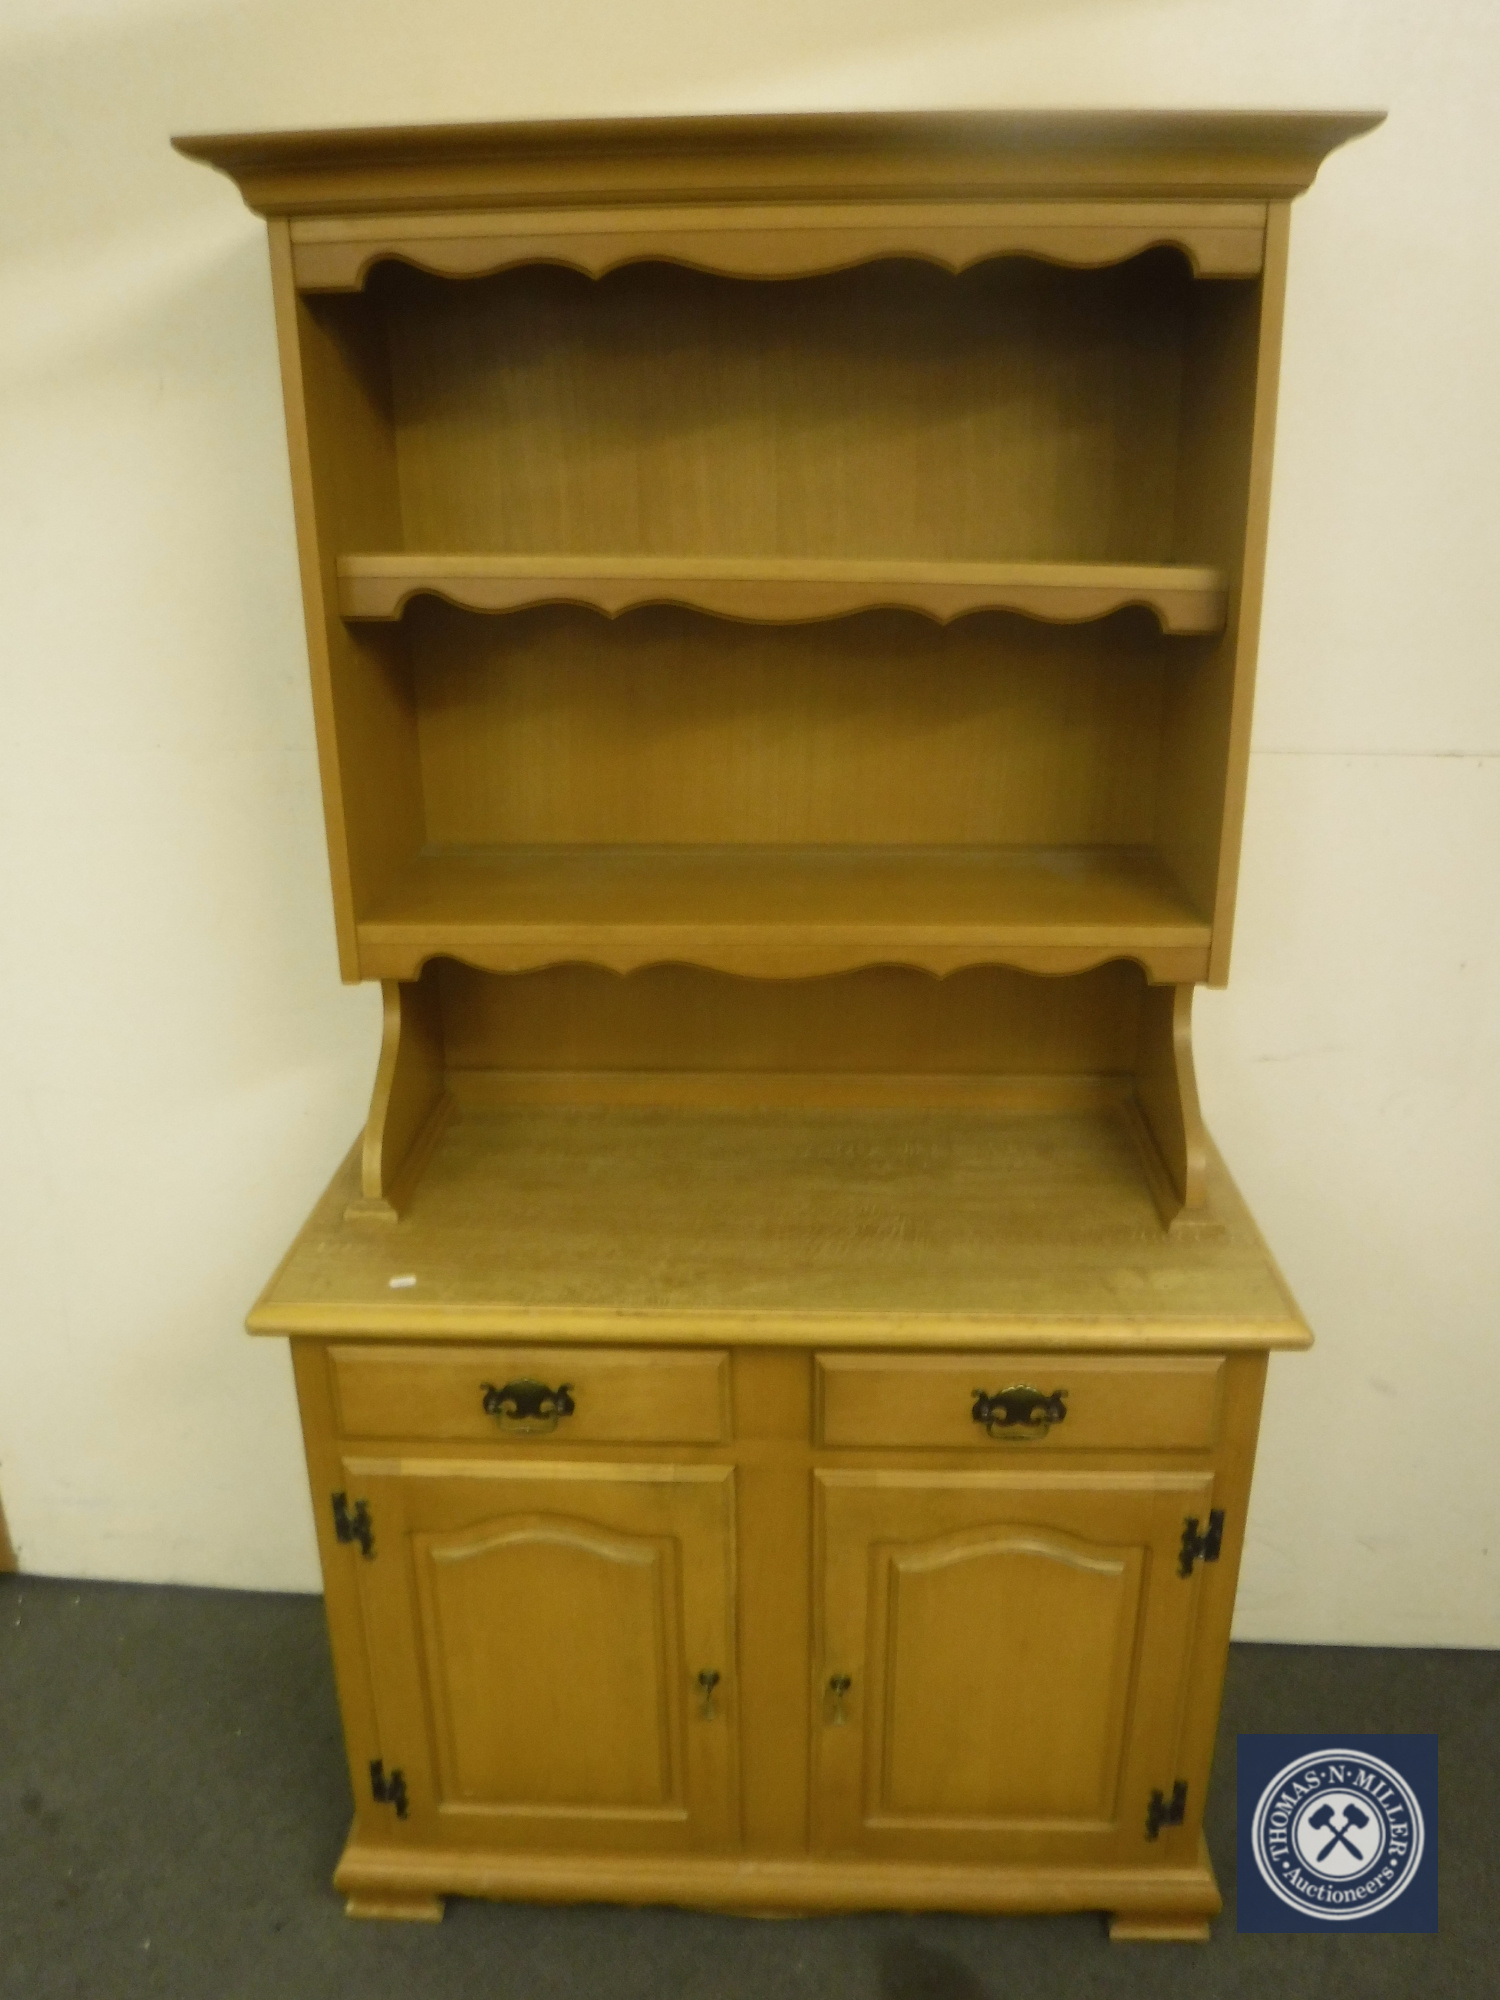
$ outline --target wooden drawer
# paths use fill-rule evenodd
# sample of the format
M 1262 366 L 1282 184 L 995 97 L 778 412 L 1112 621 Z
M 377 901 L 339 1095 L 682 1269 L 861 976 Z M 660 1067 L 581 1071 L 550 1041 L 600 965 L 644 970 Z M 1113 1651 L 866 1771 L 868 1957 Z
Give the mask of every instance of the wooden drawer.
M 1202 1449 L 1213 1445 L 1217 1430 L 1223 1362 L 1221 1356 L 1115 1357 L 1012 1353 L 996 1355 L 821 1355 L 816 1358 L 818 1439 L 825 1445 L 976 1449 L 989 1454 L 1077 1449 Z M 1025 1388 L 1046 1399 L 1061 1391 L 1061 1422 L 1041 1411 L 1035 1424 L 1023 1420 L 1028 1397 L 1015 1395 L 995 1408 L 993 1398 Z M 992 1399 L 992 1430 L 973 1415 L 978 1392 Z
M 488 1441 L 526 1439 L 564 1443 L 714 1444 L 728 1437 L 728 1357 L 723 1351 L 621 1350 L 603 1348 L 395 1347 L 370 1345 L 332 1347 L 329 1358 L 337 1422 L 343 1436 Z M 519 1383 L 567 1390 L 572 1410 L 559 1415 L 525 1391 L 505 1399 L 499 1392 Z

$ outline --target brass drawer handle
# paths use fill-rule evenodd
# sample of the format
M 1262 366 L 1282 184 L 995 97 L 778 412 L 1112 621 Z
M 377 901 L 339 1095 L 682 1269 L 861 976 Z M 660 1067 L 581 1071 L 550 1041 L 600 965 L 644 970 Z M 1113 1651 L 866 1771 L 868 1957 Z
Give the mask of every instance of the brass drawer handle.
M 574 1414 L 575 1407 L 568 1383 L 562 1383 L 555 1389 L 535 1380 L 525 1379 L 498 1386 L 484 1382 L 483 1410 L 497 1420 L 504 1431 L 523 1434 L 540 1434 L 554 1431 L 560 1418 Z
M 973 1421 L 984 1426 L 989 1436 L 1000 1441 L 1026 1441 L 1045 1437 L 1053 1425 L 1062 1423 L 1066 1417 L 1066 1390 L 1054 1390 L 1049 1397 L 1030 1385 L 1015 1385 L 992 1393 L 976 1389 L 972 1413 Z

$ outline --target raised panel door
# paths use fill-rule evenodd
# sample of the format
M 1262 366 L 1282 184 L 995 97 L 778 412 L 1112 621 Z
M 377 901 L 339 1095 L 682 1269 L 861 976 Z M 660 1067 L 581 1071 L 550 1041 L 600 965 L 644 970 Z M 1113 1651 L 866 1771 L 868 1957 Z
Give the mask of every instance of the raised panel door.
M 820 1615 L 814 1663 L 814 1825 L 821 1850 L 940 1860 L 1147 1861 L 1172 1856 L 1180 1842 L 1146 1834 L 1150 1790 L 1170 1795 L 1200 1573 L 1182 1577 L 1178 1560 L 1184 1517 L 1206 1514 L 1212 1481 L 1208 1474 L 844 1472 L 817 1473 Z
M 359 1565 L 361 1604 L 384 1767 L 404 1774 L 406 1813 L 383 1826 L 391 1836 L 460 1845 L 660 1850 L 725 1847 L 737 1844 L 732 1469 L 596 1464 L 573 1461 L 380 1460 L 350 1455 L 343 1461 L 350 1487 L 368 1500 L 375 1555 Z

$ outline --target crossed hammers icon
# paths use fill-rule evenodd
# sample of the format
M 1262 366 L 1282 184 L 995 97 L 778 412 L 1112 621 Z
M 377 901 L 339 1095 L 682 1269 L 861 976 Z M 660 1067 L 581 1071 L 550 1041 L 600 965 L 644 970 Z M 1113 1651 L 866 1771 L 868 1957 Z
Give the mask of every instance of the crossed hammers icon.
M 1346 1806 L 1342 1825 L 1333 1829 L 1332 1836 L 1317 1856 L 1317 1863 L 1323 1862 L 1340 1842 L 1357 1860 L 1364 1862 L 1363 1854 L 1348 1837 L 1349 1827 L 1362 1828 L 1370 1824 L 1369 1816 L 1355 1804 L 1351 1803 Z M 1308 1824 L 1322 1832 L 1332 1826 L 1334 1815 L 1332 1807 L 1325 1802 L 1309 1815 Z

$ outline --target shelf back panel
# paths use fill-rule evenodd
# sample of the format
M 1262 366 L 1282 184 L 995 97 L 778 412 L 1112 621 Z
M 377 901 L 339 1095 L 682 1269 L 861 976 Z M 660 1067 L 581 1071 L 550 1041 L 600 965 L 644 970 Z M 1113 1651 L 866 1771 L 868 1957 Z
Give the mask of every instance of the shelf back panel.
M 1070 978 L 1047 979 L 1000 967 L 971 967 L 941 979 L 914 968 L 883 966 L 821 978 L 782 981 L 741 978 L 683 965 L 652 965 L 623 976 L 595 966 L 565 965 L 523 974 L 488 974 L 445 959 L 428 968 L 440 996 L 449 1077 L 480 1072 L 589 1077 L 606 1074 L 1011 1076 L 1054 1077 L 1121 1075 L 1135 1064 L 1145 980 L 1138 966 L 1118 961 Z
M 609 619 L 575 607 L 554 607 L 489 619 L 425 600 L 407 611 L 429 844 L 440 847 L 506 844 L 1148 844 L 1153 834 L 1164 684 L 1204 642 L 1163 639 L 1150 615 L 1135 611 L 1092 626 L 1056 627 L 1002 614 L 979 614 L 943 628 L 913 614 L 880 611 L 824 624 L 778 627 L 731 623 L 664 606 Z
M 1192 274 L 1181 255 L 1162 250 L 1104 270 L 1064 270 L 1026 259 L 989 262 L 957 276 L 917 262 L 891 261 L 809 279 L 754 283 L 648 262 L 592 280 L 564 267 L 535 266 L 458 284 L 392 265 L 374 273 L 363 302 L 387 327 L 405 547 L 453 551 L 1163 562 L 1172 555 L 1183 348 Z

